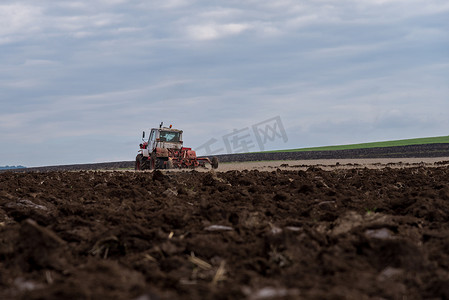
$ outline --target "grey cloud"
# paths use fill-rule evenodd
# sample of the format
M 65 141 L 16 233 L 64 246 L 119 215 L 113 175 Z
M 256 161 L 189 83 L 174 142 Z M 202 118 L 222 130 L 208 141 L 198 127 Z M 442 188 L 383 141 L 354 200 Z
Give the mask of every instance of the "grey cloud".
M 447 26 L 448 5 L 442 0 L 420 1 L 302 1 L 191 1 L 67 1 L 55 3 L 30 1 L 7 1 L 0 5 L 0 16 L 7 15 L 7 27 L 0 26 L 0 142 L 11 145 L 0 150 L 1 157 L 13 157 L 14 149 L 23 147 L 25 139 L 34 141 L 37 149 L 44 149 L 46 144 L 84 145 L 89 151 L 78 151 L 84 156 L 73 156 L 73 161 L 92 161 L 94 149 L 101 152 L 101 147 L 86 144 L 89 139 L 105 135 L 110 137 L 111 153 L 106 154 L 105 159 L 132 157 L 135 151 L 117 144 L 124 140 L 138 139 L 138 132 L 166 120 L 189 129 L 188 138 L 195 144 L 201 144 L 205 137 L 219 136 L 232 129 L 245 127 L 276 115 L 281 115 L 289 128 L 302 128 L 289 139 L 290 147 L 329 144 L 341 137 L 341 141 L 357 142 L 363 139 L 376 139 L 389 129 L 388 137 L 433 135 L 448 127 L 439 113 L 448 109 L 449 86 L 447 80 L 449 73 Z M 392 111 L 401 111 L 397 120 L 415 120 L 419 126 L 384 118 Z M 343 134 L 351 123 L 362 128 L 349 137 Z M 43 154 L 27 164 L 52 161 Z M 340 126 L 342 130 L 326 134 L 326 123 L 330 129 Z M 15 21 L 14 16 L 27 16 L 21 21 Z M 5 164 L 20 164 L 20 161 L 5 161 Z M 11 14 L 11 6 L 17 7 L 16 15 Z

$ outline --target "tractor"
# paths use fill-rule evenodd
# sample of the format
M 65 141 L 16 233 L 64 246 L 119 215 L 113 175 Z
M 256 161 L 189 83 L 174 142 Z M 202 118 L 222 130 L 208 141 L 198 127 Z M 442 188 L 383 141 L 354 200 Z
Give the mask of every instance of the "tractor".
M 178 168 L 188 168 L 205 167 L 207 163 L 214 169 L 218 168 L 218 160 L 215 156 L 211 159 L 204 157 L 197 157 L 195 151 L 190 148 L 183 147 L 182 130 L 174 129 L 171 124 L 169 127 L 163 127 L 163 123 L 161 123 L 158 128 L 152 128 L 147 141 L 145 138 L 145 131 L 143 131 L 142 138 L 143 143 L 141 143 L 139 153 L 136 157 L 135 166 L 135 170 L 169 169 Z

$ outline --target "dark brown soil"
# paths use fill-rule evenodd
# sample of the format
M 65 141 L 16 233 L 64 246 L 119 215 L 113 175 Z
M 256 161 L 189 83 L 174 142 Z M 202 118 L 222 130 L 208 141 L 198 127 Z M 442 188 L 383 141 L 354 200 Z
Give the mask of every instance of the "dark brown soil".
M 241 172 L 213 173 L 191 171 L 174 173 L 94 172 L 0 173 L 0 299 L 280 299 L 449 299 L 449 167 L 368 170 L 362 169 L 326 171 L 313 167 L 306 171 Z

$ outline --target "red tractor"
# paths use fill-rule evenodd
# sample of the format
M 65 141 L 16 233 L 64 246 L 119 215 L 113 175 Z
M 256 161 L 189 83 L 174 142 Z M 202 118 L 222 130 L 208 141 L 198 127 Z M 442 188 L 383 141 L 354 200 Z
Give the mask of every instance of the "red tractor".
M 135 170 L 167 169 L 178 168 L 195 168 L 201 166 L 205 167 L 209 163 L 214 169 L 218 168 L 218 160 L 215 156 L 210 160 L 208 157 L 200 158 L 196 156 L 196 152 L 189 148 L 183 147 L 182 135 L 183 131 L 169 127 L 164 127 L 162 122 L 158 128 L 152 128 L 148 140 L 145 140 L 145 130 L 142 136 L 143 143 L 141 143 L 139 153 L 136 157 Z

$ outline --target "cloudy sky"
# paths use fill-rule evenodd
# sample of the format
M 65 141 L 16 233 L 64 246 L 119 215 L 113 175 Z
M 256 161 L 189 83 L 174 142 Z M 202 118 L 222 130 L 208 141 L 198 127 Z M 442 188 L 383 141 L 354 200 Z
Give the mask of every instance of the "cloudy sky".
M 214 150 L 223 149 L 223 138 L 236 129 L 241 137 L 254 138 L 253 125 L 279 116 L 288 139 L 276 138 L 264 145 L 266 149 L 281 149 L 445 135 L 449 135 L 449 2 L 445 0 L 280 0 L 273 1 L 131 0 L 52 1 L 48 0 L 1 0 L 0 9 L 0 165 L 16 165 L 35 166 L 127 160 L 134 160 L 143 130 L 157 126 L 162 121 L 184 130 L 185 146 L 197 147 L 215 138 Z M 252 152 L 259 148 L 253 140 Z

